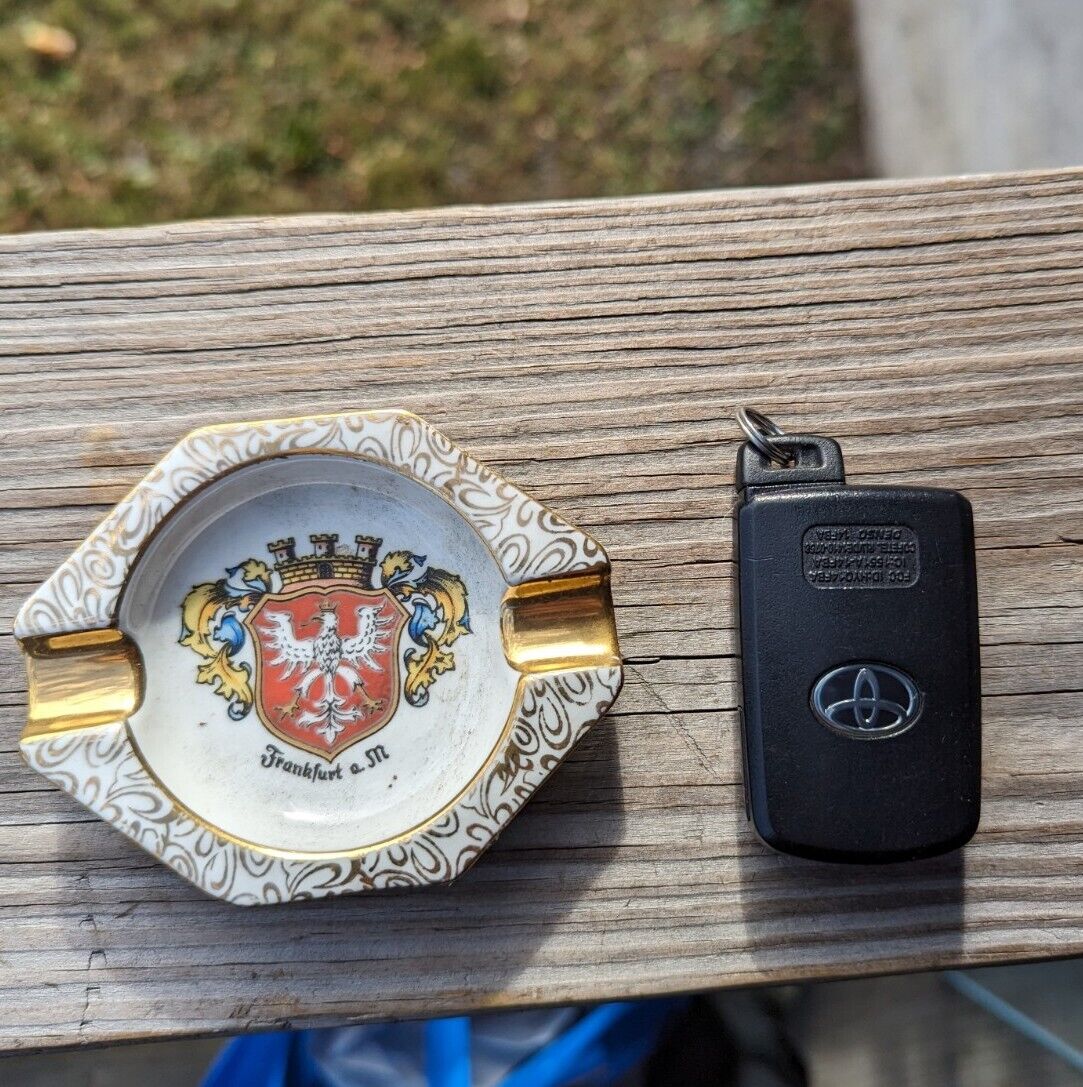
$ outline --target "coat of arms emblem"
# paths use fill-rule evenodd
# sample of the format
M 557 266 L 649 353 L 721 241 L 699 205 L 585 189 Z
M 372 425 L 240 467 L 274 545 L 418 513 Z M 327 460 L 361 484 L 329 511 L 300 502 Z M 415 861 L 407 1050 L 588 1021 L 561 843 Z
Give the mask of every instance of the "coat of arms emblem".
M 401 696 L 411 706 L 424 706 L 439 675 L 454 669 L 453 643 L 470 632 L 466 587 L 459 576 L 427 565 L 425 556 L 396 550 L 379 557 L 382 540 L 358 534 L 353 552 L 339 550 L 337 534 L 313 534 L 311 554 L 298 556 L 294 537 L 269 542 L 274 567 L 253 557 L 227 570 L 223 579 L 194 586 L 182 602 L 182 643 L 203 658 L 196 670 L 196 682 L 208 684 L 228 703 L 227 713 L 238 721 L 254 709 L 261 724 L 282 741 L 331 761 L 354 743 L 386 725 L 398 711 Z

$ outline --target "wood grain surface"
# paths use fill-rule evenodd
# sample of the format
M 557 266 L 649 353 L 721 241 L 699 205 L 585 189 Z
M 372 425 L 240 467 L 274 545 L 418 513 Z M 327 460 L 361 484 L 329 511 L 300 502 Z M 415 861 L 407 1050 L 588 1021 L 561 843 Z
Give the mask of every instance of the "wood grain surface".
M 0 1044 L 10 1049 L 385 1018 L 1083 953 L 1083 172 L 728 192 L 564 204 L 226 222 L 0 238 L 0 626 Z M 453 887 L 244 911 L 207 899 L 23 766 L 15 745 L 24 718 L 25 678 L 10 628 L 16 606 L 174 441 L 200 423 L 384 406 L 411 408 L 607 545 L 628 681 L 617 706 L 472 872 Z M 980 835 L 961 856 L 862 871 L 769 855 L 743 820 L 738 748 L 729 511 L 739 403 L 767 410 L 790 429 L 826 431 L 842 440 L 851 481 L 939 484 L 966 492 L 977 519 L 985 700 L 985 803 Z

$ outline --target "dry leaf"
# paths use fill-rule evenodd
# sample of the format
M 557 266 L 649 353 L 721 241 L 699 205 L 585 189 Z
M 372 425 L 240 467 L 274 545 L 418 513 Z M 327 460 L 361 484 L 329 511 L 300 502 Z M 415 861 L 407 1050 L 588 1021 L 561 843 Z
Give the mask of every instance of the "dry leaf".
M 68 60 L 75 52 L 78 46 L 75 38 L 67 29 L 38 22 L 25 23 L 22 29 L 22 36 L 24 44 L 27 48 L 38 55 L 56 61 Z

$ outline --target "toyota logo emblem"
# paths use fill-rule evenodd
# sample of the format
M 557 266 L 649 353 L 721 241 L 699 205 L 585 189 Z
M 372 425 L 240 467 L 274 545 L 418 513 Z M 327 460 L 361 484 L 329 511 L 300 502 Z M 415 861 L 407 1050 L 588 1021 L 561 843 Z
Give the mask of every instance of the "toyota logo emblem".
M 899 735 L 909 729 L 918 719 L 922 711 L 923 695 L 911 677 L 897 668 L 881 664 L 857 663 L 837 667 L 824 674 L 815 684 L 810 697 L 811 707 L 818 721 L 836 733 L 855 739 L 881 739 Z

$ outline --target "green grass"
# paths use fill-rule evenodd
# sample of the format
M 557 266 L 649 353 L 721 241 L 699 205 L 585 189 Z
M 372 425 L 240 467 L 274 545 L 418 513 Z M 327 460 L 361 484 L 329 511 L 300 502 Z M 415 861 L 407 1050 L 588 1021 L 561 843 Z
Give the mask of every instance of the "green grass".
M 217 215 L 363 209 L 629 193 L 851 176 L 861 170 L 847 0 L 470 0 L 56 0 L 40 3 L 0 0 L 0 230 L 116 225 Z M 79 48 L 66 60 L 47 60 L 28 49 L 24 35 L 31 20 L 73 33 Z

